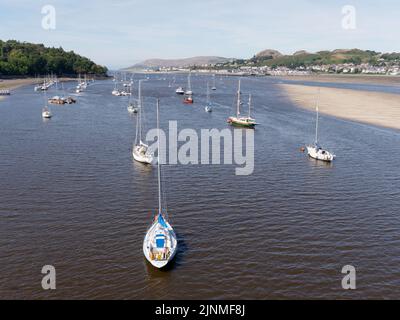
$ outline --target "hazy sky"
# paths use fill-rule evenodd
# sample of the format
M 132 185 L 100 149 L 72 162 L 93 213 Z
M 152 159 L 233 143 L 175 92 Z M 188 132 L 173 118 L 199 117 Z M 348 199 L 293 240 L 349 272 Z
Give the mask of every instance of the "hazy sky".
M 12 39 L 34 42 L 75 51 L 111 68 L 125 67 L 148 58 L 180 58 L 201 55 L 213 55 L 231 57 L 247 58 L 259 51 L 268 48 L 276 49 L 284 53 L 290 53 L 302 49 L 310 51 L 340 48 L 357 48 L 381 51 L 400 51 L 400 1 L 396 0 L 335 0 L 245 0 L 90 0 L 0 0 L 0 40 Z M 46 30 L 42 28 L 42 6 L 50 4 L 56 8 L 56 30 Z M 356 8 L 356 28 L 351 30 L 342 28 L 342 7 L 350 4 Z

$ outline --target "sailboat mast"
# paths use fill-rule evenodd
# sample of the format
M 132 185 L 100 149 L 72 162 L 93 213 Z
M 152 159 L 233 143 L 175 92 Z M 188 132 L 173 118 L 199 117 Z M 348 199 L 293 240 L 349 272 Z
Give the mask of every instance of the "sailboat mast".
M 207 99 L 206 103 L 209 104 L 210 102 L 210 97 L 209 86 L 209 82 L 207 82 Z
M 159 99 L 157 99 L 157 120 L 158 138 L 158 155 L 157 159 L 158 175 L 158 189 L 159 207 L 159 213 L 160 215 L 162 211 L 161 206 L 161 174 L 160 155 L 161 152 L 160 147 L 160 135 L 161 137 L 159 122 Z
M 250 119 L 250 115 L 251 103 L 252 95 L 250 94 L 249 93 L 248 108 L 249 106 L 248 112 L 248 116 Z
M 319 103 L 320 93 L 320 89 L 318 89 L 318 93 L 316 103 L 316 122 L 315 139 L 315 144 L 319 143 L 318 142 L 318 129 L 319 113 Z
M 237 99 L 237 117 L 239 117 L 240 111 L 240 106 L 241 100 L 240 102 L 241 96 L 241 81 L 240 78 L 238 84 Z
M 142 80 L 139 80 L 138 91 L 138 97 L 139 115 L 139 143 L 141 143 L 142 125 L 142 101 L 141 90 L 141 86 Z
M 191 71 L 189 71 L 188 78 L 188 89 L 190 92 L 191 88 Z

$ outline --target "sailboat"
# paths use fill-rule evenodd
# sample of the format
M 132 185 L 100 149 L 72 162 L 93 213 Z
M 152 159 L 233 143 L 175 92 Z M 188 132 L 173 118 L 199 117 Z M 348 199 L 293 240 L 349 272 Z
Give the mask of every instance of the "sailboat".
M 250 114 L 251 106 L 251 95 L 249 95 L 249 99 L 248 106 L 249 107 L 248 112 L 248 117 L 240 116 L 241 95 L 241 81 L 239 78 L 237 96 L 237 101 L 236 116 L 232 116 L 228 118 L 227 122 L 232 125 L 244 126 L 245 127 L 254 128 L 257 123 L 256 123 L 254 118 L 251 118 Z
M 319 104 L 320 90 L 319 88 L 316 104 L 316 121 L 315 136 L 315 140 L 314 145 L 310 145 L 306 146 L 308 155 L 312 158 L 319 160 L 326 161 L 330 162 L 334 160 L 336 156 L 332 153 L 322 148 L 318 143 L 318 133 L 319 111 Z
M 175 94 L 183 95 L 185 92 L 183 88 L 183 86 L 182 88 L 181 86 L 177 88 L 175 92 L 177 93 Z
M 142 140 L 142 119 L 143 105 L 141 93 L 141 84 L 142 80 L 139 80 L 139 88 L 138 105 L 139 113 L 137 118 L 136 131 L 135 144 L 134 144 L 132 153 L 133 157 L 136 161 L 148 164 L 151 164 L 153 157 L 151 153 L 149 152 L 148 148 L 149 148 L 147 144 L 145 144 Z
M 188 88 L 185 93 L 185 97 L 184 98 L 183 103 L 188 104 L 193 104 L 194 101 L 192 97 L 193 92 L 191 88 L 191 74 L 189 71 L 188 80 Z
M 183 87 L 181 86 L 180 86 L 175 90 L 176 94 L 183 95 L 185 94 L 185 91 Z M 173 83 L 175 83 L 175 76 L 174 79 Z
M 43 109 L 42 110 L 42 118 L 47 119 L 51 118 L 52 116 L 52 114 L 47 104 L 47 99 L 46 95 L 44 96 L 46 104 L 45 105 Z
M 112 91 L 112 95 L 116 96 L 120 96 L 121 94 L 119 90 L 117 88 L 117 81 L 115 81 L 114 84 L 114 90 Z
M 207 81 L 207 97 L 205 109 L 206 112 L 212 112 L 212 108 L 210 100 L 209 84 Z
M 216 90 L 217 89 L 216 86 L 215 78 L 215 74 L 213 74 L 213 85 L 211 89 L 212 90 Z
M 174 83 L 175 85 L 175 75 L 172 79 L 172 81 L 170 78 L 168 86 L 170 89 Z
M 42 116 L 43 118 L 47 118 L 47 119 L 52 117 L 52 114 L 50 110 L 47 105 L 42 109 Z
M 37 78 L 37 83 L 34 88 L 34 91 L 40 91 L 42 87 L 42 85 L 41 85 L 39 76 L 35 77 Z
M 158 212 L 155 216 L 152 224 L 146 233 L 143 243 L 143 253 L 146 258 L 154 267 L 159 268 L 165 267 L 174 257 L 177 251 L 178 245 L 176 235 L 166 216 L 167 212 L 163 212 L 161 200 L 161 175 L 160 152 L 160 140 L 158 137 L 158 165 L 157 163 L 158 171 Z M 157 98 L 157 126 L 160 138 L 159 115 L 159 101 Z
M 138 111 L 138 107 L 136 103 L 135 105 L 135 103 L 131 101 L 131 97 L 130 95 L 128 101 L 128 105 L 127 109 L 129 113 L 137 113 Z M 139 85 L 138 89 L 139 93 L 138 91 L 138 97 L 139 97 L 141 93 L 140 92 L 141 88 Z M 132 87 L 133 83 L 129 86 Z M 139 82 L 140 84 L 140 81 Z

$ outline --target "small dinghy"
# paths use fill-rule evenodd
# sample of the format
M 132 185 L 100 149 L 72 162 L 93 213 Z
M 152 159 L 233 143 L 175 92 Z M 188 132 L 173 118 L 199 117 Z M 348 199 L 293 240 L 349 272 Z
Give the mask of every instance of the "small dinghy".
M 160 139 L 158 139 L 158 206 L 159 204 L 158 212 L 154 219 L 152 224 L 147 231 L 143 243 L 143 253 L 146 258 L 154 267 L 159 268 L 165 267 L 175 256 L 178 246 L 176 234 L 167 219 L 167 212 L 162 210 L 161 195 L 161 175 L 160 152 Z M 157 100 L 157 127 L 159 131 L 159 100 Z

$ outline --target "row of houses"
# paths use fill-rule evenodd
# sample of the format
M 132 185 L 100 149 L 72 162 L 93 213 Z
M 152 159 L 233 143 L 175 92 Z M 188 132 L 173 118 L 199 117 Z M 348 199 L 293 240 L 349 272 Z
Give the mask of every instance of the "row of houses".
M 238 75 L 251 75 L 260 76 L 264 75 L 279 76 L 302 75 L 308 75 L 314 73 L 363 74 L 400 75 L 400 65 L 389 65 L 375 66 L 367 63 L 359 64 L 346 63 L 344 64 L 314 65 L 305 67 L 304 66 L 298 67 L 294 69 L 282 66 L 275 67 L 263 66 L 232 66 L 210 65 L 196 66 L 196 72 L 205 73 L 212 73 Z M 162 67 L 143 70 L 149 72 L 189 72 L 190 67 Z

